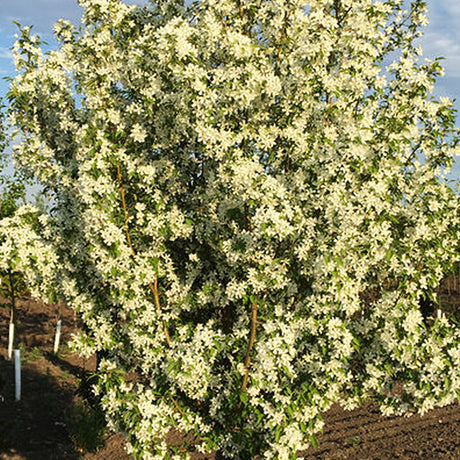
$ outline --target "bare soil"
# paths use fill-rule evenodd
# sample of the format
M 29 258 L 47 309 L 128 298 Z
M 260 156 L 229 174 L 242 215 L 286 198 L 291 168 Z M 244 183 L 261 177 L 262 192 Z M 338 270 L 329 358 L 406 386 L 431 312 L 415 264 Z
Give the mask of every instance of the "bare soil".
M 71 460 L 76 459 L 99 460 L 124 460 L 129 458 L 124 449 L 124 435 L 106 432 L 102 437 L 102 445 L 94 452 L 88 452 L 88 446 L 83 446 L 78 437 L 80 426 L 73 421 L 72 414 L 85 403 L 79 391 L 81 380 L 95 368 L 95 357 L 85 360 L 71 353 L 66 345 L 72 333 L 78 329 L 78 322 L 73 312 L 63 304 L 49 305 L 21 296 L 17 302 L 17 343 L 21 349 L 22 387 L 21 401 L 14 401 L 14 364 L 7 359 L 9 311 L 0 298 L 0 459 L 11 460 Z M 401 417 L 383 417 L 375 404 L 369 403 L 353 411 L 346 411 L 335 405 L 325 415 L 325 431 L 318 436 L 319 446 L 301 453 L 301 458 L 314 459 L 373 459 L 377 460 L 392 459 L 460 459 L 460 408 L 457 404 L 433 410 L 423 416 Z M 456 313 L 460 310 L 460 290 L 458 280 L 444 282 L 440 295 L 446 310 Z M 59 317 L 62 321 L 61 345 L 57 357 L 53 352 L 56 324 Z M 217 459 L 215 454 L 206 455 L 195 454 L 191 457 L 196 460 Z M 171 440 L 178 439 L 180 434 L 172 433 Z

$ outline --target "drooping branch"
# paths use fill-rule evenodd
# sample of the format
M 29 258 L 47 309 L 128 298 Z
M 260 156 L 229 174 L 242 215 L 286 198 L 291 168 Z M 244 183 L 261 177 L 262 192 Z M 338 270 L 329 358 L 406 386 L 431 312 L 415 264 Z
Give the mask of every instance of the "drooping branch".
M 127 241 L 134 259 L 137 256 L 132 243 L 129 226 L 129 219 L 126 202 L 124 187 L 123 188 L 121 169 L 119 164 L 117 164 L 117 178 L 119 185 L 120 194 L 122 202 L 123 213 L 124 217 L 124 227 Z
M 251 363 L 251 357 L 254 346 L 256 335 L 257 328 L 258 306 L 258 301 L 256 300 L 252 303 L 251 318 L 251 326 L 247 348 L 246 352 L 244 365 L 245 371 L 242 382 L 241 389 L 244 392 L 246 392 L 248 383 Z
M 133 259 L 137 258 L 136 257 L 136 252 L 132 243 L 131 233 L 129 226 L 129 217 L 127 208 L 126 201 L 125 191 L 123 186 L 122 179 L 121 169 L 119 164 L 116 165 L 117 171 L 117 176 L 122 204 L 124 219 L 124 228 L 126 236 L 127 241 L 131 251 Z M 158 282 L 158 277 L 159 276 L 155 275 L 153 283 L 149 283 L 148 286 L 153 295 L 154 302 L 156 311 L 159 313 L 161 312 L 161 305 L 159 297 Z M 163 328 L 166 342 L 170 347 L 172 343 L 167 325 L 163 323 Z
M 161 311 L 161 306 L 159 297 L 158 286 L 158 277 L 159 276 L 155 275 L 153 285 L 149 282 L 149 287 L 152 292 L 154 299 L 155 307 L 158 313 L 162 312 Z M 163 324 L 163 328 L 165 336 L 166 341 L 168 345 L 169 346 L 173 345 L 172 344 L 168 328 L 167 328 L 166 324 Z

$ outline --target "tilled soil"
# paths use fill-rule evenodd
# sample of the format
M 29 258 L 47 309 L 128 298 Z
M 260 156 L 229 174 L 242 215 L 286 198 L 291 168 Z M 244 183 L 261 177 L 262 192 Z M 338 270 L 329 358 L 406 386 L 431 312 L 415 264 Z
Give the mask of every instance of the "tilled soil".
M 95 368 L 95 359 L 84 360 L 70 353 L 65 344 L 78 326 L 74 313 L 64 305 L 47 305 L 22 296 L 17 303 L 18 344 L 20 344 L 22 359 L 22 401 L 14 401 L 14 370 L 12 362 L 6 360 L 8 340 L 9 311 L 0 298 L 0 459 L 11 460 L 64 460 L 68 459 L 109 460 L 124 460 L 129 458 L 124 449 L 124 438 L 122 434 L 106 433 L 101 447 L 95 452 L 89 453 L 78 440 L 78 427 L 73 426 L 70 415 L 84 403 L 78 393 L 79 381 Z M 301 458 L 314 459 L 373 459 L 377 460 L 392 459 L 460 459 L 460 412 L 458 404 L 433 410 L 423 416 L 401 417 L 383 417 L 375 404 L 368 403 L 353 411 L 346 411 L 337 406 L 332 407 L 325 415 L 324 432 L 318 436 L 319 446 L 301 453 Z M 57 318 L 62 319 L 62 335 L 60 351 L 56 357 L 52 352 Z M 198 460 L 215 459 L 217 455 L 211 454 L 206 456 L 195 454 L 191 458 Z M 458 291 L 449 290 L 449 297 L 458 299 Z
M 396 459 L 449 459 L 456 460 L 460 459 L 460 411 L 457 403 L 446 407 L 433 410 L 423 416 L 399 417 L 383 417 L 379 411 L 378 407 L 372 404 L 367 404 L 353 411 L 345 411 L 337 406 L 332 407 L 325 415 L 325 423 L 324 432 L 318 438 L 319 444 L 316 449 L 311 448 L 303 454 L 305 458 L 318 460 L 359 459 L 391 460 Z

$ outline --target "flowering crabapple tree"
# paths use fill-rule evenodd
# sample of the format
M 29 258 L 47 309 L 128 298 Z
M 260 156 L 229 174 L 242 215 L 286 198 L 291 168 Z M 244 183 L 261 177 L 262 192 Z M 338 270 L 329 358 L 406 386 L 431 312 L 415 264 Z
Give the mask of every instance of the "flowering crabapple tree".
M 419 298 L 433 297 L 442 276 L 458 260 L 459 200 L 442 177 L 450 168 L 459 143 L 451 100 L 432 96 L 433 84 L 442 71 L 439 60 L 425 60 L 415 42 L 426 20 L 425 2 L 394 0 L 202 0 L 198 1 L 160 0 L 145 6 L 129 6 L 117 0 L 79 0 L 84 12 L 80 29 L 61 19 L 55 26 L 59 49 L 43 53 L 39 38 L 23 27 L 15 47 L 17 72 L 9 94 L 12 121 L 22 136 L 14 156 L 20 168 L 54 194 L 54 204 L 41 235 L 54 266 L 54 289 L 79 313 L 87 329 L 73 340 L 81 354 L 101 354 L 95 390 L 111 426 L 126 433 L 130 451 L 144 459 L 185 455 L 190 446 L 169 446 L 165 439 L 172 427 L 190 434 L 198 452 L 217 450 L 227 458 L 296 458 L 297 452 L 308 447 L 323 424 L 321 414 L 336 402 L 348 409 L 371 397 L 378 401 L 384 414 L 410 414 L 453 402 L 460 387 L 460 339 L 458 328 L 448 317 L 423 318 Z

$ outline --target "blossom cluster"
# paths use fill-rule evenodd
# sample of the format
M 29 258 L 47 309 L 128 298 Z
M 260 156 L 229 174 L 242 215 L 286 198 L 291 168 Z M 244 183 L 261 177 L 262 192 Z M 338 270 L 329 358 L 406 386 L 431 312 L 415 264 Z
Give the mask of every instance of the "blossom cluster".
M 23 205 L 12 217 L 5 217 L 0 220 L 0 273 L 16 272 L 21 273 L 33 297 L 48 300 L 55 298 L 56 275 L 58 271 L 58 261 L 49 233 L 49 217 L 30 205 Z
M 369 396 L 377 399 L 385 413 L 421 412 L 452 401 L 460 387 L 460 339 L 458 330 L 450 318 L 429 319 L 420 314 L 419 299 L 433 295 L 442 277 L 459 259 L 459 198 L 442 180 L 459 148 L 452 101 L 430 95 L 435 79 L 442 71 L 439 61 L 425 62 L 414 42 L 426 20 L 424 1 L 389 0 L 279 0 L 202 0 L 194 2 L 163 0 L 145 7 L 129 6 L 117 0 L 79 0 L 84 12 L 81 31 L 62 19 L 54 28 L 60 49 L 43 54 L 39 39 L 24 28 L 16 46 L 18 73 L 10 88 L 11 119 L 23 136 L 14 153 L 19 167 L 53 192 L 53 211 L 46 219 L 47 240 L 53 247 L 52 265 L 35 261 L 39 272 L 81 316 L 86 330 L 73 340 L 80 353 L 102 355 L 95 389 L 112 427 L 127 432 L 130 451 L 147 459 L 183 453 L 164 441 L 172 427 L 196 434 L 199 452 L 218 450 L 229 458 L 295 458 L 297 451 L 308 446 L 322 427 L 321 414 L 336 401 L 349 409 Z M 396 383 L 403 383 L 402 395 L 391 390 Z M 1 257 L 9 255 L 5 239 Z M 46 267 L 56 267 L 53 280 Z M 4 221 L 5 229 L 16 221 Z

